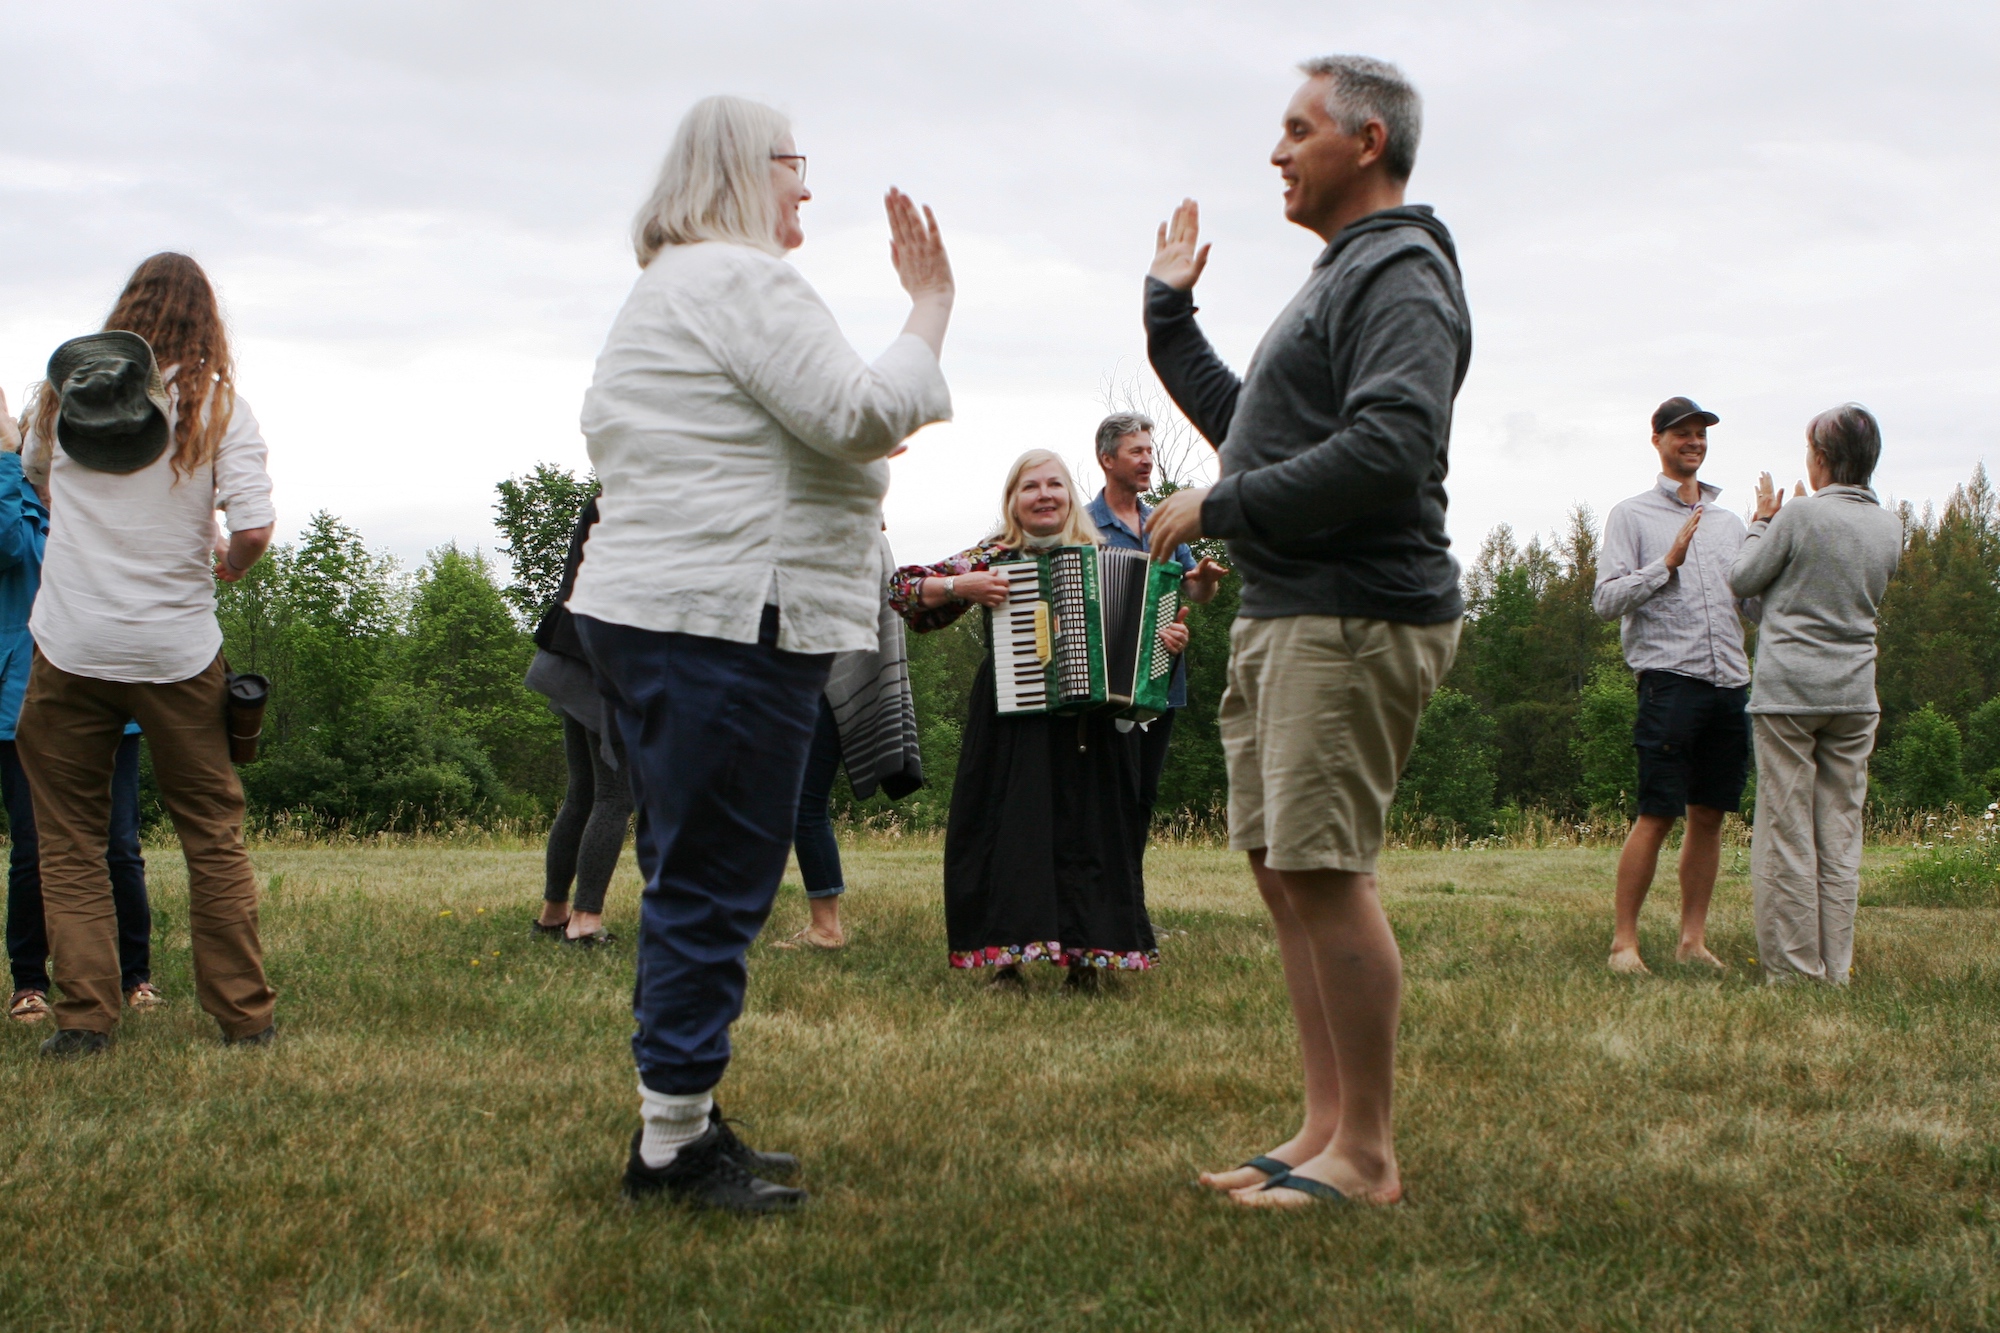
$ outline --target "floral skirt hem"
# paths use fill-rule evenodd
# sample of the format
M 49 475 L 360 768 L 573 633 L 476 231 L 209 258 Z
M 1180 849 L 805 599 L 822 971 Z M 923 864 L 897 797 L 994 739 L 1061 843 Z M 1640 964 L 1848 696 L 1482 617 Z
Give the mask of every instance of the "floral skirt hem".
M 981 949 L 950 952 L 950 965 L 954 968 L 974 968 L 986 966 L 1017 966 L 1026 962 L 1043 961 L 1066 967 L 1080 966 L 1116 970 L 1147 970 L 1159 965 L 1159 951 L 1118 951 L 1098 949 L 1066 949 L 1057 941 L 1037 941 L 1021 945 L 991 946 Z

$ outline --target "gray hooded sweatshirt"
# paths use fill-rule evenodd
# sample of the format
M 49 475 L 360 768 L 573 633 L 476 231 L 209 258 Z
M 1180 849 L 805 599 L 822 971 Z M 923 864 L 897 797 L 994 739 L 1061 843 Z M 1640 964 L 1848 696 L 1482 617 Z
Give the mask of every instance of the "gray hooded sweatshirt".
M 1221 477 L 1201 508 L 1204 533 L 1225 538 L 1244 581 L 1241 615 L 1257 619 L 1317 613 L 1433 625 L 1462 616 L 1458 569 L 1445 530 L 1445 486 L 1453 400 L 1470 364 L 1471 326 L 1450 233 L 1425 205 L 1377 211 L 1340 230 L 1316 261 L 1306 282 L 1267 332 L 1241 380 L 1220 360 L 1194 321 L 1193 294 L 1147 279 L 1146 316 L 1150 360 L 1176 404 L 1219 450 Z
M 1749 713 L 1806 714 L 1879 713 L 1875 684 L 1877 613 L 1887 585 L 1900 560 L 1903 533 L 1900 519 L 1882 508 L 1873 491 L 1864 486 L 1830 485 L 1810 496 L 1789 499 L 1772 519 L 1753 522 L 1729 575 L 1730 588 L 1739 598 L 1763 598 Z

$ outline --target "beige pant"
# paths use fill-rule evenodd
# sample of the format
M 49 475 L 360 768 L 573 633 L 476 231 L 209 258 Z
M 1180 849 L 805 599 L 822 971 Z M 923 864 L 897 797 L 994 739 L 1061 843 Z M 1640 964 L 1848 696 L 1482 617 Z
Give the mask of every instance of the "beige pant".
M 1867 762 L 1872 750 L 1879 715 L 1873 713 L 1809 714 L 1753 714 L 1758 775 L 1752 857 L 1753 907 L 1761 963 L 1767 980 L 1775 984 L 1805 977 L 1845 985 L 1850 971 L 1862 849 L 1862 812 L 1867 790 Z
M 40 841 L 43 900 L 53 980 L 61 996 L 53 1007 L 58 1028 L 110 1033 L 120 1016 L 120 969 L 106 856 L 112 770 L 127 718 L 138 720 L 151 753 L 161 796 L 178 834 L 189 871 L 189 925 L 197 1000 L 231 1039 L 253 1035 L 271 1026 L 274 996 L 263 971 L 254 877 L 243 839 L 244 796 L 228 755 L 225 666 L 219 656 L 196 677 L 170 684 L 119 683 L 76 675 L 55 667 L 36 650 L 18 728 L 18 753 L 30 780 Z
M 1373 873 L 1383 841 L 1385 819 L 1425 705 L 1451 666 L 1461 622 L 1417 625 L 1354 617 L 1296 616 L 1264 619 L 1238 618 L 1233 627 L 1227 687 L 1219 708 L 1218 725 L 1228 769 L 1230 846 L 1238 851 L 1266 850 L 1265 863 L 1276 870 Z

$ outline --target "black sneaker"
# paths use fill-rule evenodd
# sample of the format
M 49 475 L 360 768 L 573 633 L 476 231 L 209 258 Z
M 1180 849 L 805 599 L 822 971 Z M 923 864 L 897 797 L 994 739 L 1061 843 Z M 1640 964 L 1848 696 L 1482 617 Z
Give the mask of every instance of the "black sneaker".
M 736 1135 L 713 1102 L 709 1120 L 712 1131 L 722 1135 L 723 1151 L 756 1176 L 766 1180 L 781 1181 L 789 1180 L 798 1174 L 799 1162 L 796 1156 L 788 1153 L 767 1153 L 752 1149 Z
M 53 1058 L 70 1058 L 104 1053 L 109 1049 L 110 1041 L 108 1034 L 84 1029 L 64 1029 L 42 1042 L 39 1048 L 41 1055 Z
M 635 1133 L 621 1191 L 628 1200 L 638 1201 L 663 1194 L 676 1201 L 700 1208 L 746 1214 L 793 1210 L 808 1199 L 805 1191 L 772 1183 L 756 1176 L 724 1150 L 722 1134 L 713 1123 L 702 1135 L 681 1147 L 672 1162 L 657 1170 L 646 1165 L 639 1152 L 643 1129 Z
M 274 1043 L 277 1033 L 275 1022 L 264 1030 L 241 1037 L 232 1037 L 225 1035 L 222 1040 L 224 1046 L 235 1047 L 265 1047 Z

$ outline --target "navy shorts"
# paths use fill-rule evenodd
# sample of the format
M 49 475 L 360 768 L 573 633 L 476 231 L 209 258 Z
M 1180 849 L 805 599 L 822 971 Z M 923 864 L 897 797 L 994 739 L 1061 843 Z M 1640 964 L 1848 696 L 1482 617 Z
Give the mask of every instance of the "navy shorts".
M 1690 804 L 1736 813 L 1745 786 L 1750 752 L 1750 726 L 1746 711 L 1748 687 L 1725 687 L 1672 672 L 1648 671 L 1638 674 L 1638 705 L 1634 734 L 1638 757 L 1639 815 L 1679 817 Z

